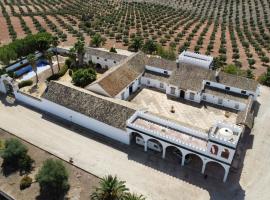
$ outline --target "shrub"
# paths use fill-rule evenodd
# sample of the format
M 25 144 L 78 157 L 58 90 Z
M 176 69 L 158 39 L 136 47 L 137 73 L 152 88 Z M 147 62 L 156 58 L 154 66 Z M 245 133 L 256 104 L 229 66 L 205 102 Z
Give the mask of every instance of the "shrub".
M 111 47 L 110 50 L 110 52 L 117 53 L 116 49 L 113 47 Z
M 67 65 L 64 65 L 60 70 L 58 73 L 54 74 L 47 78 L 47 81 L 56 80 L 63 76 L 64 76 L 68 69 Z
M 27 155 L 25 155 L 21 158 L 19 160 L 19 167 L 21 172 L 25 172 L 27 173 L 31 171 L 32 170 L 32 166 L 34 162 L 34 161 L 30 156 L 26 154 Z
M 77 71 L 73 73 L 72 78 L 73 83 L 77 86 L 82 87 L 84 87 L 96 80 L 96 71 L 94 69 L 90 68 L 85 69 L 81 68 L 83 69 L 78 69 Z
M 26 146 L 22 144 L 19 140 L 15 139 L 12 138 L 5 141 L 5 148 L 2 153 L 1 156 L 3 159 L 3 163 L 5 163 L 7 165 L 11 165 L 14 167 L 18 167 L 20 159 L 26 156 L 28 150 Z
M 24 80 L 26 81 L 21 81 L 18 85 L 19 88 L 22 88 L 27 86 L 31 86 L 33 83 L 33 81 L 31 80 Z
M 21 179 L 20 184 L 20 189 L 23 190 L 31 186 L 32 182 L 32 178 L 28 176 L 25 176 Z
M 47 159 L 44 163 L 43 165 L 36 176 L 36 179 L 40 186 L 42 192 L 49 192 L 53 195 L 56 196 L 61 194 L 65 192 L 69 189 L 68 178 L 68 173 L 65 167 L 61 161 L 59 160 Z

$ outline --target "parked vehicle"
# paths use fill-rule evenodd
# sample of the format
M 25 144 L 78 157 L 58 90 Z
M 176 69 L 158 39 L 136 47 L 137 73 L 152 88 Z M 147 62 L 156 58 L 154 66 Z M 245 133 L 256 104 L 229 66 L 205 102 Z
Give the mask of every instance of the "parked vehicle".
M 150 141 L 148 141 L 148 145 L 147 145 L 149 149 L 159 152 L 163 151 L 162 150 L 162 148 L 160 144 Z M 137 136 L 135 139 L 136 139 L 136 144 L 143 146 L 144 146 L 145 142 L 143 138 Z

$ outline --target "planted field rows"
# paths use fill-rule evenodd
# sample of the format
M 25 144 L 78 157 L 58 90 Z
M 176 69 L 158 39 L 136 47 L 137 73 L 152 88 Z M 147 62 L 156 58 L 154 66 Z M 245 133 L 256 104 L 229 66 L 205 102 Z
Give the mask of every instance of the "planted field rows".
M 181 52 L 184 50 L 189 50 L 218 57 L 221 62 L 228 64 L 234 64 L 245 70 L 251 69 L 257 77 L 266 71 L 269 66 L 270 50 L 270 2 L 266 0 L 193 0 L 189 1 L 183 0 L 176 1 L 172 0 L 159 2 L 148 0 L 148 2 L 140 1 L 135 2 L 119 0 L 94 0 L 92 1 L 84 0 L 2 0 L 0 4 L 1 13 L 0 18 L 1 34 L 0 32 L 1 45 L 5 44 L 17 38 L 21 38 L 29 34 L 33 34 L 42 31 L 47 31 L 59 37 L 63 46 L 71 46 L 79 39 L 83 39 L 88 45 L 94 33 L 99 33 L 108 39 L 103 46 L 108 48 L 113 47 L 127 49 L 130 42 L 134 37 L 139 36 L 146 40 L 150 38 L 167 48 L 173 48 L 177 52 Z

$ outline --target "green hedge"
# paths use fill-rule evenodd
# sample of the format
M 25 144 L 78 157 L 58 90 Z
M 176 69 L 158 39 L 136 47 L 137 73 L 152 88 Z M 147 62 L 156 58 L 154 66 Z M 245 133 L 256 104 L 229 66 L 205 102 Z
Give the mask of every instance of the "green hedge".
M 58 80 L 60 77 L 64 76 L 68 69 L 68 68 L 65 64 L 60 70 L 58 73 L 51 75 L 48 79 L 47 77 L 47 81 L 56 80 Z
M 27 86 L 31 86 L 33 83 L 33 81 L 31 80 L 27 80 L 20 82 L 18 85 L 19 88 L 22 88 Z

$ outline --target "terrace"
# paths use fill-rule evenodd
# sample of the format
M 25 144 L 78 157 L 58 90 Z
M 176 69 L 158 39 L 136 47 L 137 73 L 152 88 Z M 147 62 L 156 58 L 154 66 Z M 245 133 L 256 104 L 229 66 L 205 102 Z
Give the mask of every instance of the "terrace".
M 203 139 L 198 138 L 179 130 L 174 129 L 170 127 L 148 120 L 138 117 L 131 123 L 134 124 L 136 126 L 138 126 L 151 131 L 156 134 L 157 137 L 162 137 L 167 138 L 178 143 L 183 144 L 206 151 L 207 147 L 207 141 Z
M 217 108 L 207 104 L 203 105 L 194 104 L 189 102 L 183 101 L 179 101 L 173 100 L 168 98 L 167 95 L 159 91 L 147 88 L 143 88 L 142 90 L 138 91 L 135 95 L 130 101 L 140 106 L 146 108 L 150 112 L 163 116 L 172 120 L 180 122 L 188 125 L 195 126 L 201 129 L 206 130 L 210 130 L 208 129 L 216 123 L 214 122 L 220 121 L 226 123 L 231 123 L 236 124 L 237 113 L 228 111 L 221 108 Z M 174 113 L 171 112 L 173 107 Z

